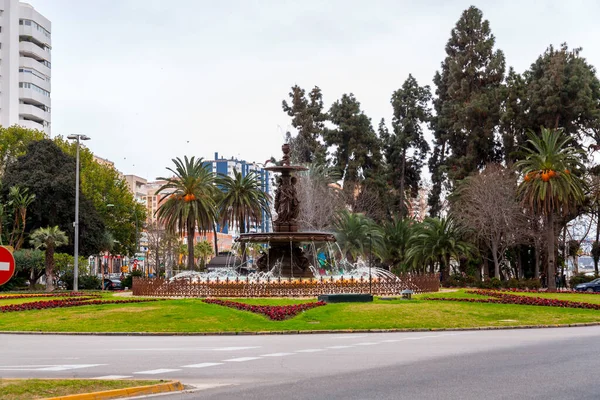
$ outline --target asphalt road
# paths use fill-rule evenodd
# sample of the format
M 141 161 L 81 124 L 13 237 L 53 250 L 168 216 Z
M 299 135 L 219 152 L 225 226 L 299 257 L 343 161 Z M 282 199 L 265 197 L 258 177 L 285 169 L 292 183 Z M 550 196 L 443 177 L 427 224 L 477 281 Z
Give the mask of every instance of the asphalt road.
M 415 333 L 382 333 L 360 334 L 174 337 L 0 335 L 0 377 L 60 377 L 177 379 L 196 388 L 194 392 L 156 397 L 162 399 L 469 399 L 600 399 L 600 388 L 596 375 L 600 368 L 600 327 L 550 329 Z

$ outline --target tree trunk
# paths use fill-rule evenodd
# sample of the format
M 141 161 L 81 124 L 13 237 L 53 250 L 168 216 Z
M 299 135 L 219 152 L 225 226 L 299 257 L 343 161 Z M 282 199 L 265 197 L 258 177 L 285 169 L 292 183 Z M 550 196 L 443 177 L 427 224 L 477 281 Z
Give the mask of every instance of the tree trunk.
M 540 275 L 540 247 L 538 243 L 537 242 L 534 246 L 534 277 L 535 279 L 539 279 Z
M 45 260 L 46 272 L 45 270 L 46 278 L 46 292 L 52 292 L 54 289 L 54 284 L 53 280 L 54 276 L 54 248 L 52 245 L 48 245 L 45 252 Z
M 498 247 L 497 243 L 493 242 L 492 245 L 492 255 L 494 263 L 494 274 L 495 278 L 500 279 L 500 267 L 498 257 Z
M 402 158 L 401 168 L 400 189 L 400 219 L 402 220 L 404 217 L 404 192 L 405 176 L 406 154 L 406 148 L 403 149 Z
M 599 239 L 600 241 L 600 202 L 598 202 L 598 208 L 596 211 L 597 213 L 598 223 L 596 226 L 596 242 L 597 244 Z M 598 260 L 595 256 L 594 259 L 594 272 L 598 277 Z
M 547 251 L 548 249 L 547 260 L 548 263 L 547 268 L 547 278 L 548 290 L 552 291 L 556 291 L 555 273 L 556 275 L 555 254 L 555 242 L 554 217 L 553 213 L 549 213 L 547 217 L 547 225 L 546 229 L 547 237 Z
M 187 267 L 190 271 L 194 269 L 194 245 L 195 225 L 192 221 L 188 221 L 187 232 L 187 244 L 188 254 Z
M 213 242 L 215 254 L 216 257 L 218 254 L 218 237 L 217 232 L 216 223 L 213 223 Z

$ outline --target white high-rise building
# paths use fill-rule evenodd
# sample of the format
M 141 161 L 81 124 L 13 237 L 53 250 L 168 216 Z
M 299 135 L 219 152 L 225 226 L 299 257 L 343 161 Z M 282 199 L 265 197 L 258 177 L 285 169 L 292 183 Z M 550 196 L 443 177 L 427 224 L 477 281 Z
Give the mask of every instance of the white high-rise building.
M 27 128 L 41 130 L 50 135 L 51 131 L 51 82 L 51 22 L 35 10 L 31 5 L 14 0 L 0 0 L 0 125 L 6 127 L 17 124 Z

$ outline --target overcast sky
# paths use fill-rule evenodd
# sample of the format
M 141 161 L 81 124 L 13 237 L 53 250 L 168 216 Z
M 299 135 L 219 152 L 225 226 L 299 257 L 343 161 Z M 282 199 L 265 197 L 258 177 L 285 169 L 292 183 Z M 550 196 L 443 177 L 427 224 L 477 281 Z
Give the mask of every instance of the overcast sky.
M 397 0 L 298 0 L 292 1 L 204 0 L 30 0 L 31 5 L 52 21 L 52 136 L 84 133 L 93 139 L 86 143 L 99 156 L 112 160 L 121 172 L 151 179 L 164 175 L 172 157 L 188 155 L 212 158 L 214 154 L 261 162 L 273 155 L 279 158 L 285 130 L 290 129 L 290 119 L 282 112 L 281 103 L 295 83 L 308 90 L 316 85 L 322 88 L 327 108 L 344 93 L 354 93 L 374 125 L 384 116 L 389 121 L 391 113 L 390 97 L 411 72 L 422 85 L 429 84 L 445 55 L 444 48 L 450 33 L 463 10 L 474 4 L 482 10 L 496 38 L 496 47 L 504 51 L 508 65 L 522 72 L 551 44 L 566 42 L 572 47 L 583 47 L 582 55 L 593 65 L 600 66 L 600 1 L 524 0 L 517 1 Z

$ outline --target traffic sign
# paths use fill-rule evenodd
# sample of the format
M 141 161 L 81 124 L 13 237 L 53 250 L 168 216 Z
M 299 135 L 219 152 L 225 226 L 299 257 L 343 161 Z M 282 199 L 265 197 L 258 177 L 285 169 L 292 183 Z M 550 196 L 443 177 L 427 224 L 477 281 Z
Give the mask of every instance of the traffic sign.
M 7 249 L 3 247 L 0 247 L 0 286 L 5 284 L 11 279 L 15 272 L 15 261 L 13 256 L 11 252 Z

